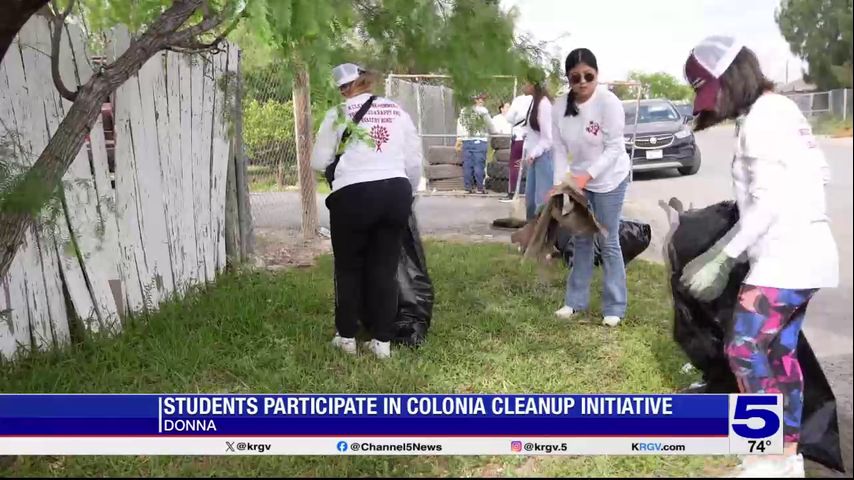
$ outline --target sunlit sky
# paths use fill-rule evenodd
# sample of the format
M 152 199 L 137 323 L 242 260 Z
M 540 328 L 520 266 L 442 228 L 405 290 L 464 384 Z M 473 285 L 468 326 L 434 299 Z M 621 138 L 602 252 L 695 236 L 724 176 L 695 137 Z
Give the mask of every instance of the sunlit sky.
M 784 82 L 787 78 L 790 82 L 801 77 L 802 62 L 790 52 L 789 46 L 780 34 L 773 15 L 781 0 L 501 0 L 505 8 L 516 7 L 520 14 L 517 26 L 519 31 L 529 33 L 539 40 L 549 41 L 553 49 L 563 58 L 575 47 L 587 47 L 596 54 L 602 79 L 613 80 L 624 79 L 630 70 L 640 70 L 650 72 L 665 71 L 681 79 L 684 60 L 692 47 L 706 35 L 723 34 L 735 36 L 757 53 L 766 75 L 777 82 Z

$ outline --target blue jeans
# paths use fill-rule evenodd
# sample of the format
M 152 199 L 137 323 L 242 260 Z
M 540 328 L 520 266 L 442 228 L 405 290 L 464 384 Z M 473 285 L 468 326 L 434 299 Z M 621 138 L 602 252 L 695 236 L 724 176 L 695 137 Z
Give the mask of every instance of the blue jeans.
M 473 190 L 473 186 L 472 179 L 475 185 L 479 191 L 484 189 L 485 167 L 487 155 L 488 142 L 484 141 L 470 140 L 462 141 L 464 185 L 467 190 Z
M 539 209 L 545 202 L 548 193 L 554 186 L 554 165 L 552 151 L 548 150 L 539 157 L 534 160 L 533 164 L 526 164 L 523 166 L 527 169 L 525 194 L 526 202 L 526 215 L 528 220 L 532 219 L 536 216 Z
M 626 310 L 627 300 L 626 274 L 619 239 L 619 224 L 625 195 L 629 181 L 628 176 L 620 185 L 610 192 L 600 193 L 584 190 L 585 195 L 596 218 L 607 231 L 607 235 L 599 238 L 604 273 L 602 305 L 603 315 L 624 318 Z M 590 236 L 575 236 L 574 243 L 573 266 L 567 280 L 565 304 L 576 311 L 584 311 L 589 307 L 590 288 L 594 266 L 594 237 Z

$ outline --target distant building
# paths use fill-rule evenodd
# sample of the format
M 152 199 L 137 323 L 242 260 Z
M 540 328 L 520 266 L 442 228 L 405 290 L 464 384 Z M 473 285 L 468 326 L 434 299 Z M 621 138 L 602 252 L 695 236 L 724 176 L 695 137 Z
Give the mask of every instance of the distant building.
M 817 87 L 814 85 L 809 83 L 802 79 L 800 79 L 784 84 L 778 84 L 777 89 L 778 93 L 790 94 L 793 93 L 807 93 L 816 91 Z

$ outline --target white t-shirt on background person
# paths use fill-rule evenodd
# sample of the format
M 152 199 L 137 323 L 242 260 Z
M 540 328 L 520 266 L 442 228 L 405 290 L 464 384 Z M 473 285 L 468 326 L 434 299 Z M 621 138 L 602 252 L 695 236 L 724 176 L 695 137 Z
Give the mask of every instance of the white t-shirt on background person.
M 533 96 L 529 95 L 522 95 L 514 98 L 505 116 L 512 127 L 512 136 L 513 140 L 523 140 L 525 135 L 525 130 L 524 121 L 531 107 Z
M 537 112 L 537 119 L 541 130 L 535 131 L 528 121 L 524 126 L 523 158 L 537 158 L 551 149 L 553 144 L 552 105 L 551 101 L 544 96 L 540 101 Z
M 504 114 L 499 113 L 492 117 L 492 121 L 495 128 L 495 133 L 502 135 L 510 135 L 512 131 L 512 127 L 511 123 L 507 120 Z
M 489 134 L 495 132 L 495 128 L 492 121 L 492 118 L 486 108 L 482 106 L 469 106 L 462 109 L 457 121 L 457 139 L 464 141 L 478 141 L 485 142 L 489 140 Z M 483 124 L 472 127 L 466 124 L 466 119 L 471 118 L 474 122 L 478 116 L 483 120 Z

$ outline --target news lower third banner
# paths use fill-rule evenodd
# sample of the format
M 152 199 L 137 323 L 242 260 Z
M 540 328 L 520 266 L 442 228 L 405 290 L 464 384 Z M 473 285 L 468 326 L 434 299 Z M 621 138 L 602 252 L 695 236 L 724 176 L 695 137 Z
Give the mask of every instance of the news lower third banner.
M 1 394 L 0 399 L 0 455 L 514 455 L 686 455 L 781 454 L 783 448 L 782 399 L 780 395 L 342 395 L 313 394 L 249 395 L 151 394 Z

